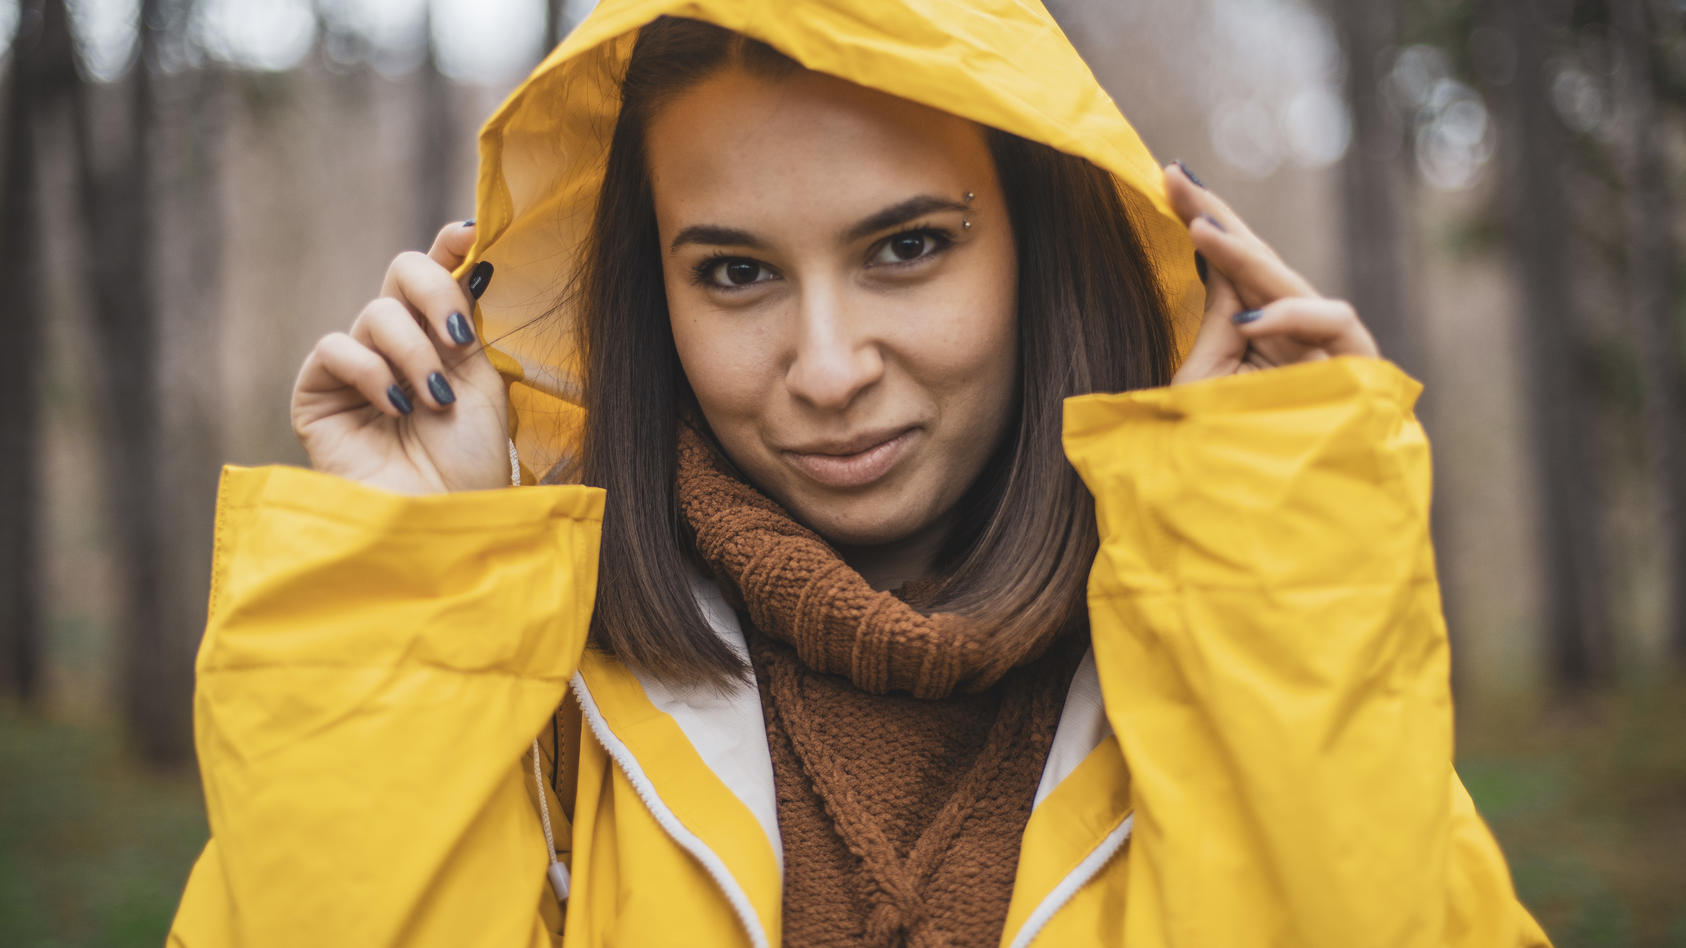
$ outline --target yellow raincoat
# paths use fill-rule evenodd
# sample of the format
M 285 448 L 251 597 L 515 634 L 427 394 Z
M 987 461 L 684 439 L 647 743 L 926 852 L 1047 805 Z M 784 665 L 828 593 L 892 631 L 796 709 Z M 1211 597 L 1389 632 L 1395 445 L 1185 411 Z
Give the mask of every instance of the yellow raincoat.
M 726 693 L 673 687 L 585 649 L 603 496 L 590 487 L 544 486 L 424 498 L 394 496 L 309 470 L 229 468 L 220 493 L 208 629 L 197 661 L 196 734 L 212 837 L 190 878 L 169 941 L 182 946 L 768 946 L 780 944 L 781 857 L 771 766 L 754 685 Z M 1428 535 L 1429 453 L 1410 411 L 1419 387 L 1384 361 L 1339 359 L 1184 387 L 1070 399 L 1065 410 L 1065 449 L 1097 499 L 1102 546 L 1089 585 L 1093 648 L 1074 680 L 1025 834 L 1002 945 L 1177 947 L 1544 946 L 1546 938 L 1515 898 L 1503 859 L 1453 771 L 1447 647 Z M 510 386 L 521 481 L 551 464 L 577 421 L 575 361 L 561 348 L 569 315 L 514 333 L 553 303 L 559 273 L 587 225 L 616 108 L 613 87 L 638 27 L 661 14 L 692 15 L 764 40 L 810 67 L 1077 153 L 1114 173 L 1188 339 L 1202 303 L 1186 233 L 1167 208 L 1158 165 L 1036 0 L 607 0 L 511 97 L 483 129 L 475 261 L 497 267 L 476 317 Z M 697 595 L 722 636 L 741 647 L 742 634 L 714 588 L 698 578 Z M 564 900 L 549 881 L 547 833 L 572 882 Z

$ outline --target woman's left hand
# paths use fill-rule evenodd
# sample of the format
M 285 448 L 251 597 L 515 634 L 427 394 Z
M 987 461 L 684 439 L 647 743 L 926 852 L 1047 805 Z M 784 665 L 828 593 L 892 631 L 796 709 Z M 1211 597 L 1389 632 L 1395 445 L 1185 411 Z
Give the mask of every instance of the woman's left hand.
M 1165 168 L 1166 185 L 1173 208 L 1188 226 L 1195 246 L 1208 262 L 1206 307 L 1199 332 L 1187 356 L 1171 382 L 1175 385 L 1341 355 L 1380 356 L 1376 343 L 1349 302 L 1321 297 L 1304 278 L 1287 266 L 1222 200 L 1191 178 L 1178 162 Z

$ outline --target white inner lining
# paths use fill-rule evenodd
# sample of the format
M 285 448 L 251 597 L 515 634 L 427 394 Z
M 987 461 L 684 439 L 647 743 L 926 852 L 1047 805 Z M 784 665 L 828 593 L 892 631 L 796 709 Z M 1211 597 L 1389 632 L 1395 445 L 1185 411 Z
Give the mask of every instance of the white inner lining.
M 756 817 L 778 857 L 782 873 L 783 859 L 771 758 L 758 689 L 753 680 L 738 681 L 725 693 L 710 687 L 675 687 L 634 671 L 648 698 L 658 709 L 670 715 L 705 762 Z M 691 580 L 697 602 L 715 630 L 739 655 L 747 658 L 747 644 L 734 611 L 726 604 L 717 586 L 698 575 Z

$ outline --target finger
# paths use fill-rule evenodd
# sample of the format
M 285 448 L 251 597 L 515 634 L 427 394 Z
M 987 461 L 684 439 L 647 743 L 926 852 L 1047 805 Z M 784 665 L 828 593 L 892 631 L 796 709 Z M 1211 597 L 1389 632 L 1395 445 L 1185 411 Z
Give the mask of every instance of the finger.
M 1211 216 L 1229 233 L 1256 240 L 1258 239 L 1242 218 L 1221 198 L 1203 184 L 1196 181 L 1180 162 L 1173 162 L 1164 169 L 1166 188 L 1173 209 L 1185 224 L 1190 224 L 1204 216 Z M 1261 246 L 1270 249 L 1260 240 Z
M 474 243 L 475 235 L 475 221 L 471 220 L 449 223 L 439 231 L 427 255 L 432 260 L 448 271 L 455 271 L 465 260 Z
M 476 220 L 471 219 L 446 225 L 437 236 L 428 256 L 454 274 L 462 265 L 474 245 Z M 464 279 L 464 287 L 475 300 L 479 299 L 486 289 L 492 275 L 492 264 L 482 259 Z
M 348 388 L 358 393 L 370 406 L 393 418 L 409 414 L 414 408 L 408 396 L 398 384 L 387 361 L 347 333 L 333 333 L 321 338 L 305 361 L 297 385 L 299 394 L 322 394 Z
M 1232 371 L 1246 353 L 1247 341 L 1229 317 L 1243 309 L 1232 285 L 1221 273 L 1210 272 L 1208 281 L 1205 312 L 1200 326 L 1187 354 L 1172 380 L 1172 384 L 1183 384 Z
M 351 337 L 372 349 L 393 366 L 399 376 L 407 380 L 425 406 L 443 410 L 455 402 L 456 395 L 447 377 L 437 345 L 405 306 L 390 297 L 382 297 L 370 303 L 355 321 L 351 331 Z
M 467 314 L 472 312 L 472 305 L 462 287 L 451 275 L 451 270 L 430 256 L 413 251 L 398 255 L 388 269 L 381 296 L 397 299 L 428 324 L 436 337 L 459 349 L 468 347 L 476 341 L 472 323 Z
M 1250 307 L 1259 307 L 1284 297 L 1316 297 L 1317 293 L 1309 283 L 1255 238 L 1233 233 L 1211 217 L 1199 217 L 1190 226 L 1190 236 L 1198 251 L 1205 255 L 1210 269 L 1220 272 L 1230 280 L 1242 301 Z
M 1241 334 L 1254 344 L 1285 337 L 1301 345 L 1321 349 L 1332 355 L 1380 356 L 1373 338 L 1352 306 L 1347 301 L 1310 297 L 1299 297 L 1280 300 L 1254 312 L 1238 314 L 1235 321 Z
M 1227 245 L 1233 253 L 1246 253 L 1255 268 L 1279 279 L 1255 285 L 1244 274 L 1230 273 L 1249 306 L 1262 305 L 1284 295 L 1318 295 L 1313 287 L 1283 261 L 1270 245 L 1257 236 L 1239 215 L 1225 201 L 1194 178 L 1180 162 L 1174 162 L 1164 169 L 1167 192 L 1174 210 L 1190 227 L 1191 238 L 1195 239 L 1197 248 L 1205 249 L 1199 234 L 1204 231 L 1228 237 Z M 1217 263 L 1207 258 L 1210 266 Z

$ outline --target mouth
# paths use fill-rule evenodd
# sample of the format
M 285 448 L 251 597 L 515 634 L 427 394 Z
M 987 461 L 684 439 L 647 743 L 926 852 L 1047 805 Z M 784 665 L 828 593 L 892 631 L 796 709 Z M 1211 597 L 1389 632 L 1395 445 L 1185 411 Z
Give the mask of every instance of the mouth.
M 813 481 L 831 488 L 856 488 L 866 486 L 884 477 L 912 444 L 918 427 L 901 429 L 871 434 L 839 442 L 804 446 L 802 450 L 786 450 L 782 452 L 786 461 Z

